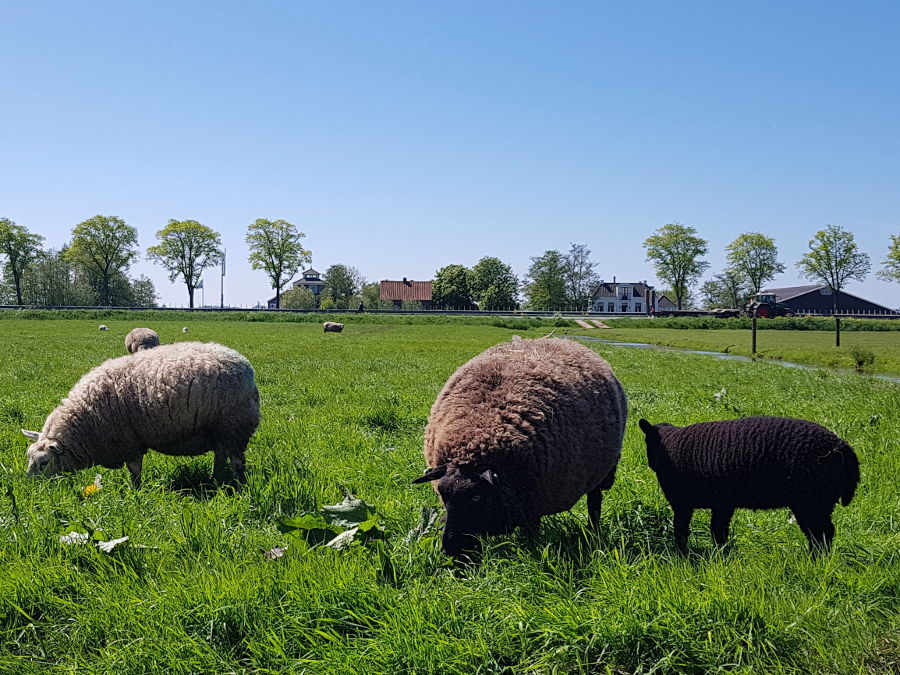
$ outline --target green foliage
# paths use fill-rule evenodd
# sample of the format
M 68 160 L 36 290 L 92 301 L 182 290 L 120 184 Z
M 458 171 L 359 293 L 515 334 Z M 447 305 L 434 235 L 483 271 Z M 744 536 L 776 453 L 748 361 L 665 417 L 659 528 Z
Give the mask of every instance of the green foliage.
M 750 289 L 745 278 L 742 273 L 733 268 L 729 268 L 707 281 L 701 286 L 700 293 L 703 300 L 703 306 L 708 309 L 719 308 L 743 308 L 747 303 L 747 299 L 750 294 Z
M 271 221 L 266 219 L 258 219 L 249 226 L 246 241 L 250 251 L 249 259 L 252 269 L 263 270 L 269 277 L 276 292 L 276 308 L 280 308 L 281 291 L 294 277 L 303 266 L 311 262 L 311 252 L 302 246 L 301 241 L 305 234 L 297 230 L 296 226 L 284 220 Z
M 777 260 L 778 254 L 774 239 L 760 233 L 743 233 L 728 245 L 726 249 L 728 263 L 732 276 L 746 280 L 749 286 L 747 295 L 753 295 L 760 292 L 764 284 L 786 270 L 784 264 Z
M 65 253 L 68 258 L 86 271 L 92 285 L 97 289 L 99 305 L 113 305 L 111 291 L 114 278 L 124 276 L 132 262 L 137 259 L 137 230 L 118 217 L 98 215 L 74 226 L 72 233 L 72 241 Z
M 871 349 L 858 345 L 854 345 L 849 347 L 848 351 L 854 363 L 855 367 L 859 370 L 863 369 L 874 364 L 876 360 L 876 353 Z
M 11 278 L 14 287 L 15 297 L 15 304 L 23 305 L 22 287 L 22 278 L 25 271 L 39 255 L 43 237 L 28 231 L 25 227 L 21 226 L 6 218 L 0 218 L 0 259 L 4 260 L 3 270 L 4 276 Z
M 566 277 L 567 265 L 565 257 L 557 250 L 548 250 L 543 255 L 531 258 L 532 263 L 528 271 L 524 290 L 527 300 L 527 307 L 532 310 L 546 310 L 550 311 L 566 309 L 567 302 L 566 283 Z
M 361 290 L 361 301 L 364 305 L 364 309 L 389 309 L 393 308 L 393 302 L 386 300 L 381 300 L 380 295 L 380 282 L 364 283 Z
M 322 299 L 322 308 L 347 309 L 358 300 L 361 289 L 365 282 L 365 279 L 357 268 L 341 264 L 334 264 L 327 269 L 323 277 L 325 284 L 324 294 L 328 296 Z
M 568 307 L 578 311 L 586 311 L 590 309 L 593 292 L 599 283 L 599 278 L 595 270 L 597 264 L 590 259 L 591 252 L 585 244 L 578 244 L 572 243 L 569 252 L 565 257 L 565 275 Z
M 470 310 L 475 308 L 473 302 L 472 291 L 470 287 L 471 271 L 463 265 L 452 264 L 443 267 L 436 271 L 432 286 L 432 298 L 435 308 L 442 309 Z
M 220 234 L 195 220 L 178 221 L 171 219 L 166 227 L 157 232 L 156 236 L 160 243 L 147 249 L 147 258 L 163 266 L 169 273 L 170 282 L 174 282 L 180 277 L 187 287 L 189 298 L 189 307 L 194 307 L 194 291 L 200 281 L 204 270 L 220 262 L 223 254 Z
M 469 286 L 472 298 L 481 310 L 510 310 L 517 308 L 518 286 L 518 280 L 510 266 L 502 262 L 499 258 L 486 256 L 479 260 L 469 273 Z
M 110 332 L 98 332 L 96 319 L 36 322 L 5 320 L 0 328 L 0 400 L 12 416 L 0 429 L 0 561 L 0 672 L 252 673 L 678 673 L 888 673 L 897 671 L 900 575 L 900 510 L 894 477 L 900 474 L 897 385 L 862 377 L 597 345 L 624 385 L 629 398 L 630 418 L 615 486 L 605 494 L 600 531 L 590 529 L 583 500 L 568 513 L 545 518 L 536 541 L 517 535 L 488 538 L 479 564 L 455 567 L 440 553 L 434 514 L 442 511 L 432 488 L 408 484 L 422 471 L 421 436 L 434 397 L 457 366 L 511 334 L 487 325 L 350 323 L 339 340 L 327 340 L 318 324 L 214 320 L 229 313 L 109 312 Z M 248 481 L 241 492 L 208 484 L 213 458 L 146 455 L 142 490 L 131 489 L 126 469 L 93 469 L 45 481 L 24 476 L 24 441 L 17 428 L 36 428 L 84 371 L 121 352 L 126 331 L 150 320 L 165 344 L 184 339 L 222 342 L 246 354 L 256 368 L 264 417 L 247 453 Z M 800 416 L 824 424 L 848 440 L 860 456 L 864 480 L 851 506 L 834 509 L 838 534 L 832 554 L 811 560 L 802 535 L 785 510 L 736 512 L 729 551 L 719 553 L 710 542 L 707 511 L 695 515 L 691 556 L 679 557 L 672 543 L 671 512 L 649 467 L 636 419 L 685 423 L 756 414 Z M 280 520 L 321 515 L 320 506 L 342 503 L 341 484 L 376 507 L 386 540 L 343 548 L 310 547 L 279 529 Z M 60 520 L 129 541 L 106 554 L 94 544 L 61 544 Z M 399 422 L 375 429 L 362 420 L 391 407 Z M 81 489 L 102 472 L 103 489 L 85 498 Z M 192 317 L 189 336 L 180 333 L 185 317 Z
M 890 244 L 887 255 L 882 264 L 882 269 L 878 271 L 877 276 L 884 281 L 893 281 L 900 282 L 900 235 L 892 235 Z
M 282 293 L 280 299 L 281 308 L 290 309 L 312 309 L 316 307 L 316 297 L 309 289 L 301 286 L 297 286 Z
M 697 236 L 694 228 L 677 223 L 665 225 L 657 229 L 654 234 L 646 239 L 643 243 L 648 261 L 653 263 L 658 278 L 670 285 L 676 297 L 677 308 L 681 309 L 690 285 L 694 284 L 710 265 L 699 258 L 708 252 L 707 241 Z
M 863 281 L 871 267 L 869 256 L 858 249 L 853 234 L 837 226 L 828 225 L 825 229 L 818 231 L 809 244 L 809 250 L 797 263 L 797 267 L 802 277 L 824 284 L 834 291 L 841 291 L 850 280 Z M 832 295 L 837 303 L 837 293 Z

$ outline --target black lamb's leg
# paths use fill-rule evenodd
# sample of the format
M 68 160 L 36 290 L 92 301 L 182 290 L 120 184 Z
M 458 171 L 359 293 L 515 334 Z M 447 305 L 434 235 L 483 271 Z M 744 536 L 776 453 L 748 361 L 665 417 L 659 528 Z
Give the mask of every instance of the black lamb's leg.
M 712 510 L 711 527 L 712 535 L 717 546 L 722 547 L 726 545 L 729 534 L 729 526 L 735 510 L 733 508 L 719 507 Z
M 133 488 L 137 489 L 141 487 L 141 479 L 143 455 L 142 453 L 126 462 L 126 465 L 130 473 Z
M 796 517 L 799 526 L 807 538 L 810 553 L 815 556 L 821 553 L 827 553 L 830 549 L 835 530 L 831 517 L 830 511 L 807 511 L 792 509 Z
M 603 499 L 603 489 L 601 486 L 597 486 L 587 494 L 587 507 L 591 525 L 595 528 L 599 528 L 601 510 Z
M 674 515 L 674 521 L 675 539 L 678 549 L 683 553 L 687 552 L 687 543 L 689 534 L 690 524 L 694 511 L 693 507 L 673 505 Z

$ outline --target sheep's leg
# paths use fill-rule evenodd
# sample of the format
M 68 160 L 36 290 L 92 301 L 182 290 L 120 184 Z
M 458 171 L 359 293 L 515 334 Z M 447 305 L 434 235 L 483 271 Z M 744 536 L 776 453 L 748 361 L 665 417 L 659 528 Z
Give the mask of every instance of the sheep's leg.
M 686 552 L 691 520 L 694 512 L 693 507 L 683 506 L 675 507 L 673 504 L 674 518 L 673 522 L 674 526 L 676 545 L 681 552 Z
M 810 552 L 814 555 L 821 553 L 827 553 L 830 549 L 835 530 L 831 517 L 830 512 L 820 513 L 799 512 L 792 509 L 796 517 L 799 526 L 807 538 Z
M 131 475 L 132 485 L 134 489 L 139 489 L 141 486 L 141 479 L 143 454 L 138 454 L 137 456 L 127 461 L 126 465 Z
M 226 451 L 221 448 L 217 448 L 214 453 L 213 480 L 217 483 L 222 483 L 226 481 L 228 477 L 228 471 L 227 466 L 229 457 Z
M 597 528 L 599 527 L 601 511 L 603 499 L 603 488 L 599 486 L 587 493 L 587 507 L 590 520 L 592 527 Z
M 525 534 L 529 538 L 535 538 L 539 535 L 540 531 L 540 517 L 525 523 L 522 528 Z
M 726 545 L 729 534 L 729 526 L 735 510 L 731 508 L 720 507 L 712 510 L 711 529 L 714 540 L 717 546 L 722 547 Z
M 243 485 L 245 481 L 245 459 L 243 450 L 239 450 L 230 454 L 230 461 L 237 485 Z

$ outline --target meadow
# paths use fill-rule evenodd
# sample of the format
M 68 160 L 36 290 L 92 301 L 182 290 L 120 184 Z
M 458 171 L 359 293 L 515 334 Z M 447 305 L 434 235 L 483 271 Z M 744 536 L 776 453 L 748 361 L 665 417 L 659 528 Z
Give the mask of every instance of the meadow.
M 493 325 L 353 323 L 341 334 L 323 334 L 318 323 L 108 319 L 109 332 L 99 332 L 96 320 L 55 320 L 0 320 L 0 673 L 239 673 L 895 673 L 900 669 L 900 385 L 853 375 L 591 344 L 613 367 L 629 395 L 630 415 L 617 484 L 606 494 L 599 532 L 589 529 L 583 500 L 572 512 L 548 518 L 534 542 L 517 535 L 490 539 L 478 564 L 456 567 L 440 552 L 439 529 L 429 515 L 439 502 L 430 487 L 409 484 L 423 470 L 422 434 L 431 404 L 449 374 L 473 355 L 514 335 L 537 338 L 548 332 L 540 323 L 506 328 Z M 264 419 L 247 453 L 248 483 L 241 492 L 208 484 L 213 457 L 181 458 L 147 455 L 141 490 L 131 489 L 126 470 L 88 469 L 73 475 L 39 481 L 25 477 L 25 440 L 18 428 L 36 429 L 80 375 L 106 358 L 122 355 L 124 335 L 135 325 L 150 325 L 165 343 L 186 340 L 219 341 L 244 353 L 255 366 Z M 721 553 L 710 544 L 708 511 L 694 516 L 690 555 L 677 555 L 672 538 L 671 512 L 647 463 L 637 419 L 679 424 L 752 415 L 786 415 L 817 420 L 848 440 L 860 456 L 863 478 L 853 504 L 835 509 L 836 538 L 833 553 L 813 560 L 788 511 L 736 512 L 730 547 Z M 308 544 L 285 531 L 284 522 L 342 500 L 345 489 L 375 507 L 383 537 L 338 550 Z M 130 538 L 108 553 L 89 543 L 63 543 L 60 534 L 88 531 L 101 539 Z M 84 496 L 97 473 L 102 488 Z

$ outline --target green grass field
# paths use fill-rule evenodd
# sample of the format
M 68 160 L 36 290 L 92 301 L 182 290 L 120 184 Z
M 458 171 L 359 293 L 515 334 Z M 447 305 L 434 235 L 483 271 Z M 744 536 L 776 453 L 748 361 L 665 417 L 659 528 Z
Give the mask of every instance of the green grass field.
M 863 368 L 867 372 L 900 375 L 900 331 L 846 331 L 841 333 L 841 347 L 834 347 L 834 331 L 788 330 L 758 330 L 757 335 L 757 356 L 809 365 L 845 368 L 854 368 L 853 347 L 860 347 L 872 353 L 875 362 Z M 580 328 L 567 328 L 557 332 L 588 335 L 614 341 L 641 342 L 671 347 L 733 353 L 747 356 L 751 355 L 751 332 L 746 330 L 646 328 L 623 328 L 620 323 L 616 328 L 586 332 Z
M 0 672 L 5 673 L 478 673 L 897 673 L 900 662 L 900 385 L 873 379 L 688 355 L 590 345 L 610 361 L 630 396 L 630 419 L 617 482 L 605 500 L 600 533 L 589 531 L 583 501 L 572 512 L 545 519 L 540 538 L 531 543 L 517 536 L 491 539 L 479 566 L 455 568 L 440 551 L 437 530 L 409 537 L 424 507 L 438 505 L 431 488 L 409 484 L 422 471 L 421 439 L 430 406 L 446 378 L 467 359 L 514 334 L 539 338 L 543 328 L 511 330 L 492 326 L 351 324 L 343 334 L 322 334 L 320 325 L 305 323 L 188 322 L 151 322 L 165 343 L 185 339 L 222 342 L 243 352 L 256 367 L 264 418 L 247 454 L 248 484 L 240 494 L 206 485 L 213 457 L 171 458 L 150 452 L 144 464 L 144 488 L 132 490 L 125 470 L 92 469 L 46 481 L 25 477 L 25 440 L 18 427 L 36 428 L 86 369 L 124 352 L 123 338 L 138 323 L 109 320 L 110 332 L 99 332 L 93 320 L 0 321 Z M 836 545 L 831 555 L 812 560 L 788 510 L 737 513 L 732 524 L 732 545 L 724 554 L 713 550 L 708 532 L 709 513 L 697 512 L 688 558 L 675 554 L 670 511 L 645 460 L 639 417 L 679 424 L 749 415 L 795 415 L 822 423 L 850 441 L 860 458 L 864 479 L 852 505 L 835 509 Z M 342 485 L 377 508 L 386 533 L 383 542 L 340 550 L 307 546 L 279 531 L 277 522 L 342 500 Z M 58 537 L 71 529 L 103 531 L 105 538 L 130 537 L 108 554 L 90 544 L 62 544 Z M 100 472 L 103 488 L 87 498 L 81 493 Z M 284 557 L 269 560 L 262 552 L 288 544 Z

